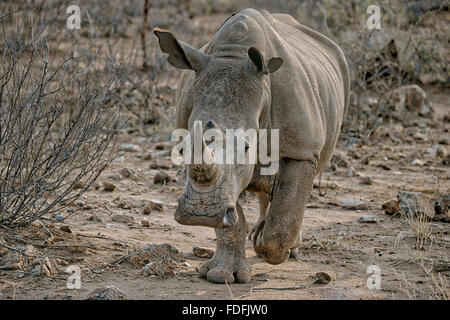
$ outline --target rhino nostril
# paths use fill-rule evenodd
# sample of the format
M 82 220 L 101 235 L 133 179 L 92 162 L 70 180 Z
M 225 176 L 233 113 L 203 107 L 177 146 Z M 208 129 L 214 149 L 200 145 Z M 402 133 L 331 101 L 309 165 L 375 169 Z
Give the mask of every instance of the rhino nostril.
M 225 215 L 224 214 L 223 223 L 225 227 L 230 227 L 235 225 L 238 219 L 238 217 L 236 213 L 234 208 L 228 208 Z

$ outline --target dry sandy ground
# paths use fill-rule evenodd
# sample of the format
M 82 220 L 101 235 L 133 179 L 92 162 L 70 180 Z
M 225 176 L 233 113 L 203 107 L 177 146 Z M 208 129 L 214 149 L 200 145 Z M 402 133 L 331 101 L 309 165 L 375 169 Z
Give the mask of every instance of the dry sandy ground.
M 394 198 L 399 190 L 419 191 L 427 193 L 449 192 L 450 169 L 433 156 L 424 152 L 443 137 L 449 139 L 449 124 L 441 120 L 449 111 L 448 101 L 449 95 L 442 92 L 431 97 L 436 112 L 435 119 L 439 119 L 435 128 L 421 127 L 406 128 L 396 134 L 405 137 L 419 131 L 425 134 L 425 140 L 411 137 L 398 145 L 387 138 L 351 149 L 339 147 L 347 156 L 355 171 L 374 180 L 372 185 L 363 184 L 360 175 L 347 176 L 347 168 L 340 168 L 336 171 L 328 170 L 322 174 L 322 196 L 316 187 L 305 214 L 302 230 L 303 238 L 300 257 L 276 266 L 267 264 L 255 255 L 250 240 L 246 244 L 246 254 L 254 274 L 250 284 L 214 285 L 198 277 L 196 270 L 206 259 L 193 256 L 192 246 L 199 245 L 215 249 L 215 232 L 210 228 L 178 225 L 173 218 L 176 207 L 176 198 L 183 192 L 184 180 L 178 173 L 182 167 L 173 167 L 170 158 L 154 148 L 157 143 L 134 135 L 127 136 L 127 141 L 139 145 L 143 152 L 125 152 L 122 163 L 113 163 L 99 178 L 99 183 L 110 181 L 117 187 L 112 193 L 92 187 L 83 196 L 83 209 L 75 205 L 63 213 L 67 218 L 55 227 L 68 226 L 72 233 L 59 232 L 52 243 L 64 245 L 39 248 L 42 252 L 64 257 L 81 268 L 81 290 L 66 289 L 67 276 L 62 265 L 54 279 L 15 272 L 0 273 L 0 299 L 83 299 L 94 289 L 113 285 L 124 291 L 130 299 L 375 299 L 436 298 L 433 292 L 437 288 L 430 276 L 430 271 L 447 282 L 450 275 L 449 256 L 450 228 L 448 223 L 430 222 L 433 237 L 425 246 L 425 250 L 415 250 L 415 238 L 407 222 L 402 218 L 385 215 L 381 207 L 382 203 Z M 139 268 L 129 263 L 110 264 L 126 254 L 149 244 L 167 242 L 177 248 L 189 266 L 179 267 L 176 276 L 162 279 L 156 276 L 142 276 Z M 381 290 L 369 290 L 366 285 L 368 265 L 379 265 L 381 272 Z M 250 194 L 244 209 L 247 221 L 254 224 L 258 217 L 258 205 L 255 195 Z M 150 199 L 158 199 L 164 203 L 164 212 L 153 210 L 150 215 L 143 215 L 139 203 L 145 203 Z M 367 210 L 347 210 L 339 204 L 346 199 L 364 200 L 369 205 Z M 178 181 L 163 185 L 153 185 L 153 176 L 162 168 Z M 330 274 L 331 280 L 328 284 L 311 284 L 317 271 Z M 129 224 L 112 221 L 111 215 L 126 214 L 135 218 L 135 222 Z M 361 223 L 356 220 L 365 215 L 374 215 L 378 223 Z M 134 174 L 126 179 L 119 174 L 124 167 Z M 412 165 L 411 161 L 417 158 L 425 161 L 425 166 Z M 150 223 L 150 227 L 142 227 L 139 222 L 145 217 Z M 152 150 L 152 160 L 144 160 L 148 150 Z M 368 165 L 362 164 L 365 156 L 371 158 Z M 94 213 L 101 221 L 88 220 Z

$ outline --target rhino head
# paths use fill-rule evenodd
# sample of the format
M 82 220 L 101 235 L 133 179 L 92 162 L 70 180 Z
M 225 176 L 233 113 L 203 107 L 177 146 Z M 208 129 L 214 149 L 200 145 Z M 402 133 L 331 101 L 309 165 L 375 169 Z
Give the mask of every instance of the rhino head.
M 272 58 L 267 61 L 261 51 L 254 47 L 224 52 L 205 53 L 177 40 L 170 32 L 159 29 L 154 29 L 162 51 L 168 54 L 168 62 L 175 67 L 195 71 L 195 77 L 192 87 L 182 94 L 190 95 L 191 106 L 188 123 L 188 128 L 194 144 L 199 143 L 202 148 L 203 160 L 200 164 L 194 160 L 186 165 L 187 179 L 185 191 L 178 199 L 178 206 L 175 218 L 180 224 L 206 226 L 216 228 L 230 227 L 236 224 L 238 217 L 236 203 L 241 193 L 245 190 L 252 180 L 255 162 L 249 161 L 250 151 L 256 148 L 256 140 L 242 135 L 228 136 L 227 130 L 243 130 L 254 129 L 256 133 L 261 128 L 267 128 L 271 100 L 269 74 L 279 69 L 284 61 L 280 58 Z M 206 140 L 203 133 L 212 132 L 224 137 L 223 141 L 213 141 L 216 148 L 220 142 L 226 151 L 221 153 L 211 146 L 212 142 Z M 227 161 L 226 156 L 230 152 L 234 153 L 234 162 Z M 231 139 L 236 148 L 230 150 L 226 145 Z M 190 107 L 178 103 L 177 110 Z M 239 157 L 237 153 L 241 150 L 238 145 L 243 145 L 244 150 Z M 244 162 L 237 163 L 240 156 L 245 158 Z

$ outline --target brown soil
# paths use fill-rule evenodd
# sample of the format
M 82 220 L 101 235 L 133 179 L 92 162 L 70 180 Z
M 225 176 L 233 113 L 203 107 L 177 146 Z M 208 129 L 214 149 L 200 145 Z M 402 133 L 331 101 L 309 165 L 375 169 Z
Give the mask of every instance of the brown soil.
M 450 274 L 449 261 L 449 223 L 431 222 L 432 236 L 423 250 L 415 250 L 415 237 L 406 221 L 398 216 L 386 216 L 381 208 L 382 203 L 394 198 L 399 190 L 420 191 L 426 193 L 441 193 L 449 191 L 449 167 L 442 164 L 440 160 L 425 153 L 426 148 L 436 144 L 438 136 L 448 135 L 449 124 L 438 120 L 436 128 L 424 128 L 428 141 L 394 144 L 387 139 L 352 150 L 341 148 L 349 157 L 349 162 L 357 172 L 373 180 L 373 185 L 363 185 L 359 176 L 347 177 L 347 168 L 340 168 L 335 172 L 328 170 L 322 174 L 322 196 L 316 187 L 305 214 L 302 230 L 303 238 L 300 257 L 276 266 L 267 264 L 255 255 L 250 240 L 246 245 L 246 253 L 252 267 L 253 277 L 250 284 L 214 285 L 198 277 L 196 270 L 206 259 L 194 257 L 192 249 L 195 244 L 215 249 L 215 234 L 212 229 L 179 225 L 174 220 L 177 196 L 181 194 L 185 183 L 182 175 L 176 175 L 181 167 L 173 167 L 169 157 L 154 155 L 151 160 L 144 160 L 142 152 L 125 152 L 123 163 L 113 163 L 101 176 L 98 181 L 111 181 L 116 187 L 112 193 L 92 187 L 83 197 L 85 210 L 73 205 L 74 214 L 54 227 L 69 226 L 72 233 L 59 232 L 53 244 L 69 244 L 70 251 L 67 246 L 40 247 L 41 252 L 73 259 L 68 263 L 81 266 L 81 290 L 66 289 L 67 276 L 61 267 L 55 280 L 45 276 L 22 275 L 17 272 L 4 272 L 0 279 L 0 299 L 83 299 L 95 289 L 113 285 L 125 292 L 130 299 L 367 299 L 437 298 L 433 293 L 437 288 L 429 272 L 440 276 L 447 282 Z M 175 277 L 142 276 L 139 268 L 127 262 L 111 264 L 116 260 L 149 244 L 167 242 L 179 250 L 182 257 L 190 266 L 180 266 Z M 142 208 L 123 209 L 131 205 L 120 205 L 118 198 L 133 206 L 154 198 L 163 202 L 165 211 L 154 210 L 148 215 L 143 215 Z M 381 290 L 369 290 L 366 285 L 368 265 L 379 265 L 381 272 Z M 436 111 L 435 118 L 440 119 L 448 112 L 448 94 L 436 93 L 430 98 Z M 160 164 L 171 167 L 165 170 L 178 181 L 162 185 L 153 185 L 153 177 L 161 169 L 153 169 Z M 243 210 L 249 223 L 255 223 L 258 217 L 257 198 L 251 193 Z M 346 198 L 367 201 L 369 210 L 346 210 L 339 203 Z M 127 224 L 113 221 L 110 217 L 116 214 L 125 214 L 135 218 L 135 222 Z M 143 150 L 154 149 L 155 143 L 132 137 L 129 142 L 139 144 Z M 313 284 L 317 272 L 324 272 L 332 278 L 328 284 Z M 378 223 L 361 223 L 357 221 L 362 215 L 375 215 Z M 425 166 L 415 166 L 410 163 L 415 158 L 423 159 Z M 133 173 L 125 179 L 119 174 L 125 167 Z M 370 154 L 370 165 L 364 165 L 361 159 Z M 139 226 L 144 217 L 151 223 L 149 227 Z M 102 221 L 87 220 L 93 213 Z M 377 166 L 382 162 L 390 171 Z M 290 288 L 281 290 L 263 288 Z M 406 128 L 401 134 L 407 136 Z

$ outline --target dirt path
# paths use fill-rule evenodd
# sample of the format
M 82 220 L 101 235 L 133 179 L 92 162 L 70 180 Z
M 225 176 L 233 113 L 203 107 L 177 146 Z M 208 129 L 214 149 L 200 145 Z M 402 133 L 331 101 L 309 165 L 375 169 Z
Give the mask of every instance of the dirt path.
M 252 267 L 253 277 L 250 284 L 214 285 L 198 277 L 196 270 L 205 259 L 194 256 L 191 249 L 195 244 L 215 249 L 215 232 L 210 228 L 181 226 L 172 219 L 176 208 L 176 199 L 182 192 L 185 180 L 179 173 L 180 167 L 173 167 L 166 150 L 155 150 L 156 143 L 137 136 L 130 136 L 127 142 L 139 145 L 142 151 L 124 153 L 123 162 L 115 162 L 99 177 L 99 182 L 110 181 L 116 186 L 113 192 L 104 191 L 102 187 L 92 188 L 83 196 L 83 201 L 68 209 L 78 211 L 70 217 L 71 212 L 63 212 L 67 219 L 56 226 L 69 226 L 72 243 L 89 243 L 88 247 L 69 252 L 66 247 L 41 249 L 51 253 L 79 259 L 76 263 L 81 269 L 81 290 L 70 290 L 66 288 L 67 275 L 61 269 L 58 275 L 59 279 L 15 273 L 2 273 L 0 280 L 0 299 L 84 299 L 88 293 L 97 288 L 113 285 L 124 291 L 130 299 L 350 299 L 435 298 L 436 286 L 428 274 L 430 270 L 447 280 L 450 275 L 449 256 L 450 227 L 448 223 L 431 222 L 432 237 L 423 250 L 415 250 L 415 237 L 405 219 L 385 215 L 381 207 L 383 203 L 395 197 L 399 190 L 418 191 L 428 193 L 449 192 L 449 167 L 434 156 L 426 153 L 427 148 L 435 145 L 439 139 L 449 138 L 449 124 L 439 121 L 435 128 L 418 128 L 427 138 L 405 140 L 410 142 L 395 144 L 387 138 L 370 145 L 352 148 L 340 148 L 356 174 L 348 176 L 348 168 L 338 167 L 336 171 L 328 170 L 322 174 L 322 195 L 315 189 L 305 214 L 302 231 L 303 241 L 300 260 L 292 259 L 278 266 L 268 265 L 255 255 L 250 240 L 246 244 L 246 253 Z M 108 265 L 112 261 L 149 244 L 167 242 L 177 248 L 188 265 L 180 267 L 176 276 L 164 279 L 154 276 L 142 276 L 139 268 L 127 263 Z M 369 290 L 366 285 L 369 265 L 378 265 L 381 272 L 381 290 Z M 435 118 L 440 119 L 448 112 L 448 95 L 440 93 L 432 96 L 433 105 L 436 110 Z M 244 211 L 248 222 L 255 223 L 258 217 L 257 198 L 250 193 Z M 142 205 L 150 199 L 163 201 L 164 211 L 153 210 L 149 215 L 142 215 Z M 154 175 L 162 168 L 178 181 L 162 185 L 153 184 Z M 368 208 L 350 211 L 342 206 L 342 200 L 363 200 Z M 314 274 L 325 271 L 332 279 L 328 284 L 314 284 Z M 133 217 L 135 221 L 127 224 L 114 221 L 110 218 L 118 213 Z M 376 217 L 377 223 L 362 223 L 357 220 L 366 214 Z M 398 133 L 404 137 L 413 135 L 416 128 L 407 128 Z M 425 166 L 412 165 L 411 161 L 417 158 L 425 161 Z M 150 227 L 142 227 L 140 221 L 145 218 L 150 222 Z M 148 150 L 152 150 L 152 160 L 144 160 Z M 132 174 L 127 178 L 123 177 L 125 167 Z M 373 184 L 366 184 L 368 176 Z M 441 145 L 448 150 L 448 145 Z

